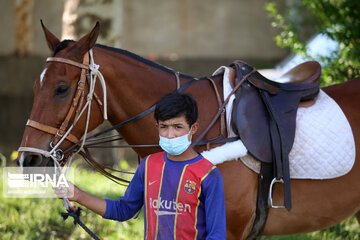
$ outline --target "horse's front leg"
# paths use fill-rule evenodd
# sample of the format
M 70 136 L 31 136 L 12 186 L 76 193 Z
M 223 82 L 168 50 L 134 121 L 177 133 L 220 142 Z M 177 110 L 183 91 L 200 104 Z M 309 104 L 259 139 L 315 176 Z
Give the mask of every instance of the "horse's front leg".
M 244 239 L 250 234 L 255 217 L 257 190 L 257 174 L 250 170 L 240 161 L 232 161 L 217 165 L 223 176 L 224 183 L 225 199 L 226 209 L 227 239 Z

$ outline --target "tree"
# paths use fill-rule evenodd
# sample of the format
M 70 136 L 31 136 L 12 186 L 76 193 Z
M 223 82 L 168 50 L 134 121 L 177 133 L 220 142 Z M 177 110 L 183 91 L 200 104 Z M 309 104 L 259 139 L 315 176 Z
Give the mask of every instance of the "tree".
M 272 26 L 280 29 L 280 33 L 275 38 L 277 45 L 281 47 L 289 47 L 291 52 L 318 61 L 322 66 L 322 71 L 321 86 L 342 82 L 360 76 L 360 0 L 302 0 L 302 3 L 298 1 L 290 1 L 284 13 L 280 14 L 274 2 L 266 3 L 266 8 L 272 21 Z M 322 33 L 338 43 L 338 49 L 334 51 L 328 56 L 324 57 L 320 56 L 312 56 L 306 46 L 305 41 L 301 39 L 301 30 L 307 19 L 311 19 L 311 23 L 315 26 L 318 33 Z M 311 15 L 304 18 L 304 10 L 308 12 Z

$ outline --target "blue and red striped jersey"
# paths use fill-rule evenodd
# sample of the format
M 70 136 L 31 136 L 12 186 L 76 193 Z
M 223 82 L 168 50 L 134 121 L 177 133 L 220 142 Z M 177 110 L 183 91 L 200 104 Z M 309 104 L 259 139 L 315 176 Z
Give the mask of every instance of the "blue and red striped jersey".
M 220 171 L 211 163 L 200 155 L 193 159 L 186 161 L 173 161 L 167 158 L 166 152 L 162 152 L 150 155 L 141 162 L 124 196 L 117 200 L 106 199 L 107 204 L 104 218 L 122 221 L 132 218 L 144 205 L 145 227 L 144 239 L 226 239 L 226 228 L 224 194 L 222 177 Z

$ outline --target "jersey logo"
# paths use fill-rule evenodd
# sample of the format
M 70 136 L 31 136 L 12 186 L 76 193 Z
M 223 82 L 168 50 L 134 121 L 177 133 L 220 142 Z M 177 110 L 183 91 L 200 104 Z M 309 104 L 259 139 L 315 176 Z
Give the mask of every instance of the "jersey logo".
M 197 183 L 194 181 L 187 179 L 185 184 L 184 187 L 184 191 L 189 194 L 193 194 L 195 192 L 196 186 Z
M 156 182 L 158 181 L 156 179 L 155 181 L 149 182 L 148 186 L 149 185 L 150 186 Z

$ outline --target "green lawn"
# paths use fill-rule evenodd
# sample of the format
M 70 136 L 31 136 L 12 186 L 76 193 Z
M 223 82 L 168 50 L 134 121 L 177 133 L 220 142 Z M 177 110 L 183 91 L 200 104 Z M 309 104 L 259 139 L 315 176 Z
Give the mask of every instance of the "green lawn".
M 92 239 L 79 225 L 75 226 L 72 220 L 74 218 L 68 218 L 65 222 L 59 213 L 64 212 L 64 208 L 62 200 L 51 198 L 46 199 L 26 198 L 4 198 L 2 192 L 2 176 L 3 172 L 0 168 L 1 179 L 0 184 L 1 188 L 0 201 L 0 240 L 10 240 L 35 239 L 39 240 L 68 239 Z M 131 240 L 143 239 L 143 214 L 141 213 L 137 219 L 133 219 L 125 222 L 120 222 L 102 219 L 102 217 L 86 209 L 82 208 L 81 221 L 91 230 L 102 239 L 106 240 L 125 239 L 133 239 Z M 76 174 L 74 177 L 75 184 L 82 189 L 87 191 L 96 196 L 104 198 L 116 199 L 124 193 L 125 187 L 120 186 L 107 179 L 100 174 L 74 167 Z
M 1 192 L 0 197 L 0 240 L 45 239 L 90 239 L 90 236 L 79 226 L 74 226 L 71 217 L 64 222 L 60 214 L 64 209 L 62 201 L 58 199 L 4 198 Z M 84 208 L 81 215 L 81 220 L 97 235 L 102 239 L 129 239 L 134 240 L 139 239 L 143 239 L 143 214 L 141 213 L 139 217 L 126 222 L 118 222 L 105 219 Z M 125 188 L 114 183 L 104 177 L 100 174 L 84 170 L 76 166 L 76 161 L 73 167 L 75 171 L 75 184 L 81 188 L 99 197 L 106 198 L 116 199 L 123 194 Z M 355 219 L 351 218 L 329 229 L 307 234 L 286 236 L 262 237 L 261 239 L 320 239 L 329 240 L 346 239 L 353 240 L 360 239 L 360 229 Z M 2 193 L 2 168 L 0 174 L 1 179 L 0 184 Z

